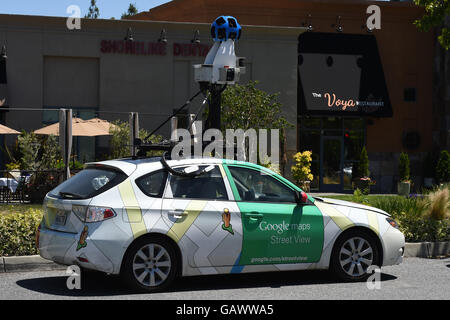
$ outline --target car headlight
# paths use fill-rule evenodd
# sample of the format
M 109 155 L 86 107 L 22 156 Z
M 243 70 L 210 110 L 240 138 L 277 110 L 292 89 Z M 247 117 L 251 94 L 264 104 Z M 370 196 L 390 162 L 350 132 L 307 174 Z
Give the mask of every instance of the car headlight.
M 397 229 L 399 229 L 399 225 L 398 224 L 394 219 L 390 218 L 386 218 L 386 221 L 393 227 Z

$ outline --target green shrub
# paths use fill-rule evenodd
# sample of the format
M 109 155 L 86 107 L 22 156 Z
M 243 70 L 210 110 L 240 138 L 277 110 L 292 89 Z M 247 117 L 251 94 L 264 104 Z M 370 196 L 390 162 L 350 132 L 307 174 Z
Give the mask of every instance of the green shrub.
M 368 195 L 367 197 L 367 193 L 363 192 L 358 187 L 354 192 L 351 200 L 352 202 L 359 203 L 366 205 L 370 205 Z
M 369 169 L 369 161 L 366 149 L 364 146 L 361 151 L 360 156 L 358 167 L 359 172 L 358 173 L 359 177 L 361 178 L 365 177 L 369 177 L 370 174 Z
M 411 216 L 421 216 L 425 212 L 427 205 L 425 201 L 419 197 L 409 197 L 409 198 L 401 196 L 384 196 L 380 197 L 375 197 L 372 201 L 372 198 L 369 204 L 384 211 L 390 214 L 406 213 Z
M 110 128 L 109 133 L 111 134 L 109 159 L 115 159 L 127 157 L 131 155 L 130 146 L 130 127 L 129 123 L 124 121 L 117 120 L 112 122 L 113 125 Z M 149 133 L 145 129 L 141 128 L 139 131 L 139 138 L 142 139 L 146 138 Z M 162 137 L 158 135 L 151 135 L 150 140 L 155 143 L 162 141 Z M 147 153 L 147 156 L 159 155 L 163 154 L 159 151 L 151 151 Z
M 408 182 L 410 178 L 410 163 L 409 158 L 407 153 L 403 153 L 403 151 L 400 155 L 399 162 L 399 173 L 400 181 L 403 182 Z
M 311 172 L 312 151 L 306 151 L 302 152 L 295 153 L 293 157 L 295 164 L 291 168 L 291 170 L 293 177 L 297 183 L 301 183 L 303 181 L 313 181 L 313 176 Z
M 438 183 L 442 183 L 449 182 L 450 180 L 450 155 L 448 151 L 447 150 L 443 150 L 440 154 L 436 169 L 436 178 L 438 182 Z
M 373 203 L 373 205 L 391 214 L 394 219 L 399 223 L 400 229 L 405 235 L 406 241 L 410 242 L 431 241 L 450 241 L 449 196 L 449 186 L 444 186 L 443 188 L 439 188 L 421 197 L 403 198 L 405 197 L 385 197 L 385 199 L 379 199 Z
M 450 241 L 449 196 L 449 186 L 444 186 L 433 191 L 421 197 L 383 196 L 364 196 L 360 190 L 356 190 L 352 196 L 340 196 L 332 197 L 368 205 L 378 208 L 390 214 L 399 224 L 400 229 L 404 234 L 407 242 L 436 241 Z
M 35 246 L 35 242 L 36 230 L 42 219 L 42 210 L 30 208 L 24 213 L 18 213 L 4 214 L 0 215 L 0 256 L 20 256 L 37 254 L 38 252 Z
M 402 211 L 401 213 L 393 213 L 392 216 L 398 223 L 400 229 L 403 233 L 407 242 L 438 241 L 450 241 L 449 227 L 450 227 L 449 219 L 443 220 L 436 220 L 426 215 L 420 216 L 411 215 Z

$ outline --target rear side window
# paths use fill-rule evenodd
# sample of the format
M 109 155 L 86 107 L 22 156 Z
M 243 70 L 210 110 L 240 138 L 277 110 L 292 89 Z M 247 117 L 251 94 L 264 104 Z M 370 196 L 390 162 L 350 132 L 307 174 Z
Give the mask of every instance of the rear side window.
M 228 200 L 228 197 L 221 173 L 216 165 L 214 169 L 204 174 L 194 177 L 184 177 L 173 175 L 171 175 L 170 184 L 172 190 L 173 198 L 199 199 L 218 200 Z M 208 166 L 199 166 L 200 171 Z
M 95 196 L 117 185 L 126 179 L 127 177 L 122 171 L 103 168 L 89 168 L 84 170 L 83 170 L 54 189 L 49 194 L 54 197 L 70 199 L 87 199 Z
M 142 192 L 148 196 L 161 198 L 163 193 L 166 182 L 167 175 L 166 171 L 161 170 L 153 173 L 148 174 L 137 179 L 136 178 L 136 183 Z

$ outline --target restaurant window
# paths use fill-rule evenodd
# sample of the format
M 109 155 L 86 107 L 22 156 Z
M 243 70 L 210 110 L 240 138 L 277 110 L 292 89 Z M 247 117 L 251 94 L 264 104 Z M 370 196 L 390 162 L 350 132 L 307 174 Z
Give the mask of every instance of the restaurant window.
M 299 146 L 298 151 L 302 152 L 307 150 L 312 151 L 312 156 L 311 171 L 314 176 L 311 186 L 311 190 L 316 190 L 323 189 L 324 185 L 334 185 L 342 191 L 352 189 L 352 180 L 354 173 L 355 163 L 358 162 L 361 150 L 365 143 L 365 122 L 363 118 L 353 118 L 326 117 L 322 118 L 301 118 L 299 122 Z

